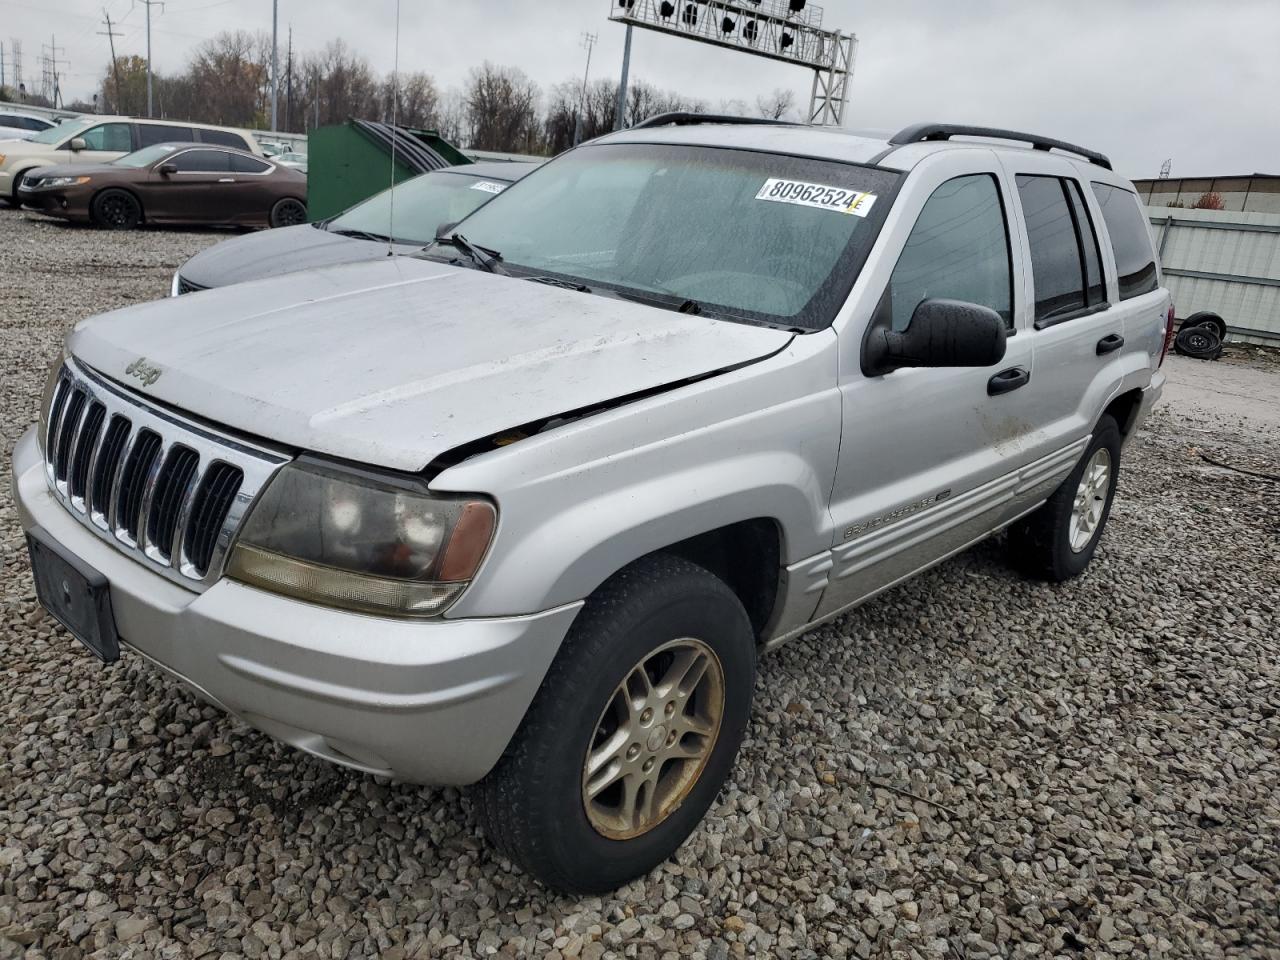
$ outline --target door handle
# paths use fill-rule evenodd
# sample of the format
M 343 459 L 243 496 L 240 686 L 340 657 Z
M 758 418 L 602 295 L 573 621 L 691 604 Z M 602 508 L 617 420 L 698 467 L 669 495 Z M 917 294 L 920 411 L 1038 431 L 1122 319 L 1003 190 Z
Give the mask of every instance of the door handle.
M 1031 374 L 1025 368 L 1014 367 L 996 374 L 988 380 L 987 393 L 992 396 L 1010 392 L 1023 386 L 1029 382 Z
M 1124 345 L 1124 338 L 1118 334 L 1111 334 L 1099 340 L 1096 346 L 1096 354 L 1099 356 L 1118 350 Z
M 221 178 L 216 182 L 221 183 L 234 183 L 237 181 L 233 178 Z

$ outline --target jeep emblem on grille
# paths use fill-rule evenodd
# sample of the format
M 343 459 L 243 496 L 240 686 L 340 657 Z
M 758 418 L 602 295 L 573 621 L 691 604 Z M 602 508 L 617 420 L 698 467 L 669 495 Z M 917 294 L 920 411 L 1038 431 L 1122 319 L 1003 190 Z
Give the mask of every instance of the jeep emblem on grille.
M 128 366 L 125 371 L 128 375 L 136 377 L 144 386 L 149 387 L 161 376 L 162 372 L 160 368 L 148 364 L 145 357 L 139 357 Z

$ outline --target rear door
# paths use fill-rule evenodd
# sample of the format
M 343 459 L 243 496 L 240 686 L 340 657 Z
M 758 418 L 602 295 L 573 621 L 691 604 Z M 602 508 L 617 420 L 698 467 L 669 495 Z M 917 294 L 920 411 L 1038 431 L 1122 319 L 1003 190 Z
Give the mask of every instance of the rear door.
M 1059 157 L 1024 151 L 1004 154 L 1003 162 L 1016 186 L 1018 221 L 1030 264 L 1024 279 L 1032 314 L 1028 338 L 1033 348 L 1032 377 L 1024 394 L 1029 429 L 1026 441 L 1036 455 L 1053 464 L 1049 477 L 1060 482 L 1082 453 L 1099 414 L 1118 392 L 1123 379 L 1124 313 L 1114 305 L 1115 286 L 1099 240 L 1099 214 L 1088 182 L 1080 176 L 1080 165 Z
M 272 188 L 270 174 L 274 168 L 268 163 L 257 158 L 236 153 L 228 154 L 231 167 L 230 179 L 217 184 L 217 194 L 226 219 L 234 219 L 238 221 L 267 218 L 276 198 Z
M 1031 459 L 1022 439 L 1026 423 L 1023 378 L 1029 374 L 1033 359 L 1024 323 L 1023 286 L 1015 282 L 1022 255 L 1011 227 L 1012 192 L 991 150 L 967 149 L 938 152 L 914 168 L 877 243 L 878 249 L 855 288 L 855 303 L 870 316 L 853 316 L 840 327 L 840 386 L 843 408 L 842 437 L 830 511 L 836 526 L 835 563 L 817 613 L 823 617 L 853 604 L 982 537 L 1018 512 L 1019 470 Z M 991 367 L 899 369 L 885 375 L 867 376 L 861 369 L 861 347 L 869 324 L 905 329 L 918 302 L 930 298 L 955 299 L 987 306 L 1003 316 L 1009 332 L 1004 360 Z

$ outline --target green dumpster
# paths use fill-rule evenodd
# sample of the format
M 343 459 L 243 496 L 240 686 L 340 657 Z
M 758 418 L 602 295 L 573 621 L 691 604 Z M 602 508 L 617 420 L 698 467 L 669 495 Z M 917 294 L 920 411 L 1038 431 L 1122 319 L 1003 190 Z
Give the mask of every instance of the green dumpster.
M 329 218 L 390 186 L 434 169 L 472 163 L 469 159 L 434 131 L 400 127 L 370 121 L 350 120 L 345 123 L 311 130 L 308 137 L 308 216 L 312 222 Z M 393 143 L 395 148 L 394 171 L 392 157 Z

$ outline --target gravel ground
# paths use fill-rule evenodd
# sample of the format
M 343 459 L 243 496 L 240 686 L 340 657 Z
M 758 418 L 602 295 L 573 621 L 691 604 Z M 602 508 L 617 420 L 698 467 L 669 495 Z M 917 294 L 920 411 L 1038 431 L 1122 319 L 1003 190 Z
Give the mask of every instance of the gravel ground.
M 1006 569 L 998 541 L 976 548 L 762 661 L 754 719 L 733 780 L 710 816 L 669 865 L 605 898 L 551 897 L 488 851 L 464 793 L 402 785 L 349 773 L 284 747 L 197 702 L 133 656 L 105 670 L 39 611 L 12 503 L 0 498 L 0 957 L 564 956 L 691 957 L 1280 957 L 1280 576 L 1280 509 L 1276 484 L 1205 464 L 1196 449 L 1236 465 L 1280 473 L 1280 431 L 1265 423 L 1164 406 L 1129 449 L 1108 533 L 1088 574 L 1057 588 L 1025 582 Z M 74 230 L 0 210 L 0 435 L 6 451 L 34 415 L 44 372 L 66 327 L 82 315 L 161 294 L 178 262 L 220 235 L 165 232 L 120 235 Z M 1280 403 L 1280 374 L 1271 367 L 1271 403 Z

